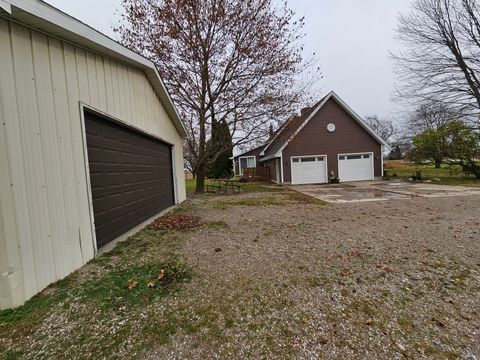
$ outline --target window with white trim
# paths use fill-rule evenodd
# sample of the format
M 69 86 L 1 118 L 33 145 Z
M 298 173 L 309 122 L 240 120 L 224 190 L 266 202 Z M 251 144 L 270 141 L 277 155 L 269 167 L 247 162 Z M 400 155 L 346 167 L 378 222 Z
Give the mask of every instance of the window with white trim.
M 243 169 L 248 168 L 252 168 L 256 167 L 256 161 L 255 156 L 248 156 L 244 157 L 240 157 L 239 160 L 239 169 L 240 175 L 243 175 Z

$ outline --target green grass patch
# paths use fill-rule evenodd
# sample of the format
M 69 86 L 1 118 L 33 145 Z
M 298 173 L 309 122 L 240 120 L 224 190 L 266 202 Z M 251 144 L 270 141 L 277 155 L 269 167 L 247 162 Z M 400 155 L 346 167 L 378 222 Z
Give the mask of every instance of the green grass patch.
M 174 288 L 177 284 L 191 281 L 191 273 L 188 267 L 176 259 L 163 263 L 151 263 L 108 271 L 101 275 L 80 283 L 76 279 L 75 274 L 50 286 L 43 292 L 34 297 L 18 308 L 0 311 L 0 328 L 9 325 L 21 322 L 32 323 L 39 319 L 53 307 L 60 306 L 63 302 L 96 303 L 95 308 L 99 306 L 104 309 L 108 309 L 120 303 L 127 305 L 145 304 L 165 295 Z M 148 287 L 149 283 L 153 284 L 153 287 Z M 136 284 L 129 288 L 129 284 Z M 164 274 L 159 278 L 160 273 Z
M 324 205 L 328 204 L 326 202 L 308 195 L 292 190 L 289 191 L 285 193 L 285 194 L 287 198 L 288 199 L 292 201 L 304 204 Z
M 48 289 L 48 294 L 39 294 L 30 299 L 22 306 L 12 309 L 0 311 L 0 329 L 2 329 L 8 325 L 24 322 L 26 327 L 32 327 L 40 321 L 44 315 L 48 312 L 51 307 L 59 304 L 67 299 L 71 288 L 71 280 L 68 278 L 51 285 Z M 22 327 L 21 323 L 18 327 Z
M 196 180 L 194 179 L 187 179 L 186 181 L 185 179 L 186 189 L 187 194 L 195 192 L 196 184 Z
M 130 306 L 140 304 L 145 305 L 167 294 L 174 289 L 177 284 L 187 282 L 191 280 L 191 275 L 190 270 L 176 259 L 170 261 L 165 263 L 150 263 L 109 272 L 102 276 L 90 280 L 86 282 L 77 290 L 81 293 L 77 295 L 81 302 L 88 302 L 95 301 L 100 307 L 109 308 L 116 304 L 121 304 Z
M 434 164 L 430 163 L 424 164 L 415 164 L 402 161 L 385 161 L 384 165 L 388 175 L 392 177 L 395 173 L 398 178 L 406 179 L 413 176 L 416 171 L 421 171 L 423 181 L 424 180 L 439 179 L 434 183 L 446 185 L 456 185 L 476 187 L 480 187 L 480 180 L 471 175 L 467 179 L 459 165 L 441 164 L 441 168 L 435 168 Z
M 221 200 L 216 202 L 214 206 L 218 209 L 222 210 L 234 206 L 262 206 L 285 205 L 284 201 L 276 196 L 268 195 L 270 196 L 260 196 L 241 198 L 237 199 Z
M 265 183 L 259 183 L 251 182 L 249 183 L 240 183 L 242 193 L 243 192 L 249 193 L 260 192 L 282 192 L 286 190 L 282 186 L 273 184 Z
M 282 186 L 268 183 L 257 183 L 253 182 L 247 183 L 242 183 L 238 182 L 238 185 L 240 185 L 240 191 L 245 193 L 260 192 L 281 192 L 285 190 Z M 186 181 L 186 188 L 187 194 L 191 194 L 195 192 L 196 184 L 196 179 L 191 179 Z M 205 191 L 207 185 L 213 185 L 213 179 L 205 179 Z

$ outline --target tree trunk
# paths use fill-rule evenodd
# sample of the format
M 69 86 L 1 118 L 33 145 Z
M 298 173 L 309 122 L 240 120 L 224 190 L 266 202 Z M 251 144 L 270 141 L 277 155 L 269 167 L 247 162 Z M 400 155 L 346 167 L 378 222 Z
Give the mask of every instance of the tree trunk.
M 436 159 L 435 163 L 435 167 L 436 169 L 440 169 L 441 167 L 441 161 L 437 161 Z
M 206 165 L 202 164 L 198 166 L 196 174 L 196 186 L 195 193 L 199 194 L 203 194 L 204 193 L 205 183 L 205 166 Z

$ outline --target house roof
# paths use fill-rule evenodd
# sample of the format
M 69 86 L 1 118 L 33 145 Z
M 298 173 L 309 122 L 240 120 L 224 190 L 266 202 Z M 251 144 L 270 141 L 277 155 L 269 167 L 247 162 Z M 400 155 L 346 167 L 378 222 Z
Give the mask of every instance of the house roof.
M 278 151 L 282 146 L 297 130 L 305 121 L 315 110 L 318 105 L 322 102 L 323 98 L 311 107 L 302 112 L 299 116 L 297 115 L 288 120 L 278 131 L 270 143 L 267 144 L 262 154 L 266 157 L 271 157 L 276 155 Z
M 333 99 L 358 123 L 375 139 L 381 144 L 388 147 L 388 144 L 371 129 L 360 116 L 349 107 L 335 92 L 333 90 L 300 116 L 296 116 L 290 119 L 279 131 L 269 144 L 267 144 L 263 152 L 264 157 L 262 161 L 281 156 L 281 152 L 288 144 L 329 100 Z
M 182 137 L 186 137 L 186 132 L 179 115 L 154 63 L 150 60 L 129 49 L 105 35 L 71 16 L 40 0 L 0 0 L 0 16 L 26 25 L 64 40 L 91 50 L 105 56 L 133 66 L 142 70 L 148 79 L 177 130 Z
M 255 147 L 241 153 L 234 156 L 233 158 L 237 158 L 244 155 L 248 154 L 252 152 L 255 152 L 257 150 L 261 150 L 264 146 L 265 148 L 265 144 L 262 144 L 262 145 Z

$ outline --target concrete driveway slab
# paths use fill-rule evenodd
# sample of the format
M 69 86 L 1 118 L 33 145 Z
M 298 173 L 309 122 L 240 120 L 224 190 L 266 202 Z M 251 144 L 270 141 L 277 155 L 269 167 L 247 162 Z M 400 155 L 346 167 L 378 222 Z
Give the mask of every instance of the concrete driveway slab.
M 291 186 L 295 190 L 330 203 L 342 203 L 395 200 L 419 197 L 428 198 L 456 196 L 465 196 L 480 195 L 480 189 L 476 188 L 459 186 L 442 185 L 423 183 L 413 183 L 401 181 L 368 181 L 364 182 L 347 183 L 331 185 L 303 185 Z

